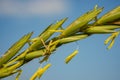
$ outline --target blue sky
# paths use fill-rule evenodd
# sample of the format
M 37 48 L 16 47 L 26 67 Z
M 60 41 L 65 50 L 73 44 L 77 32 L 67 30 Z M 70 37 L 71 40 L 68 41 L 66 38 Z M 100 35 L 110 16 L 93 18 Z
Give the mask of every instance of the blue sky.
M 65 27 L 78 17 L 85 13 L 86 12 L 92 9 L 96 4 L 101 7 L 104 7 L 104 9 L 100 16 L 107 12 L 108 11 L 118 6 L 120 6 L 120 0 L 0 0 L 0 55 L 1 55 L 16 41 L 25 34 L 29 32 L 34 31 L 34 33 L 33 37 L 37 36 L 37 35 L 45 29 L 49 24 L 61 19 L 65 17 L 69 17 L 68 18 L 67 22 L 63 25 Z M 104 40 L 110 35 L 94 35 L 84 40 L 78 41 L 77 44 L 75 43 L 68 44 L 60 47 L 50 58 L 50 60 L 46 63 L 51 63 L 52 65 L 46 73 L 42 76 L 41 80 L 93 80 L 120 80 L 120 41 L 120 37 L 117 38 L 115 44 L 112 48 L 111 50 L 106 50 L 107 46 L 104 45 Z M 35 72 L 40 65 L 39 62 L 38 64 L 39 59 L 36 59 L 27 64 L 22 67 L 23 71 L 23 73 L 20 78 L 20 80 L 29 80 L 30 76 Z M 65 57 L 75 50 L 79 44 L 80 48 L 79 49 L 79 53 L 67 66 L 64 62 Z M 2 80 L 14 80 L 15 75 L 14 75 L 4 79 Z

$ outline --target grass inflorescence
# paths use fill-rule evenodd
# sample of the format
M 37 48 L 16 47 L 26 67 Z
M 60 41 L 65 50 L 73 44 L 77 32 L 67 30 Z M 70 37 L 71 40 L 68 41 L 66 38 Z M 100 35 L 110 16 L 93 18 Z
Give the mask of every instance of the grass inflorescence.
M 98 15 L 103 11 L 103 7 L 99 8 L 96 6 L 95 5 L 94 9 L 87 12 L 75 20 L 69 25 L 64 29 L 61 29 L 62 25 L 66 22 L 68 18 L 64 18 L 57 22 L 53 24 L 51 24 L 40 34 L 36 37 L 31 39 L 33 32 L 29 33 L 25 35 L 15 43 L 5 52 L 3 56 L 0 57 L 0 79 L 3 78 L 7 77 L 13 74 L 18 73 L 19 75 L 17 75 L 16 80 L 18 80 L 18 79 L 21 73 L 21 70 L 19 70 L 20 67 L 27 63 L 36 58 L 43 58 L 40 62 L 41 64 L 49 59 L 49 56 L 59 47 L 64 44 L 67 44 L 73 42 L 90 37 L 91 35 L 98 34 L 112 34 L 104 41 L 105 45 L 109 44 L 107 49 L 111 49 L 115 41 L 115 40 L 120 33 L 120 6 L 117 7 L 107 13 L 99 18 Z M 40 78 L 43 74 L 51 65 L 52 64 L 48 64 L 43 68 L 39 68 L 31 78 L 30 80 L 34 80 L 38 77 Z M 76 51 L 74 52 L 65 59 L 65 62 L 68 63 L 78 52 L 78 50 L 74 50 Z M 29 44 L 29 47 L 25 50 L 21 52 L 20 51 L 25 44 Z M 59 35 L 55 36 L 52 39 L 51 36 L 57 32 L 61 32 Z

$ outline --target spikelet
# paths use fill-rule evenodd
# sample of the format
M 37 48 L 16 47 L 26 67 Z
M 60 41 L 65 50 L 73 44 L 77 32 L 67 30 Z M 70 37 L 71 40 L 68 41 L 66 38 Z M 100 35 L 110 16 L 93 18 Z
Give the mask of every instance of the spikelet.
M 89 27 L 91 28 L 87 28 L 84 32 L 88 34 L 107 34 L 117 32 L 115 30 L 103 29 L 101 27 L 101 29 L 98 27 L 99 28 L 95 27 Z
M 44 73 L 51 65 L 52 64 L 47 64 L 47 65 L 43 67 L 39 72 L 38 70 L 38 78 L 40 78 Z
M 48 30 L 51 32 L 63 32 L 65 30 Z
M 107 38 L 104 42 L 105 46 L 107 44 L 113 39 L 114 35 L 113 36 L 114 32 L 112 35 Z
M 35 80 L 38 76 L 38 78 L 42 78 L 41 77 L 44 73 L 51 65 L 52 64 L 48 64 L 42 68 L 40 67 L 33 75 L 30 79 L 31 80 Z
M 120 6 L 117 7 L 104 15 L 99 19 L 98 20 L 95 24 L 95 25 L 98 24 L 106 24 L 106 23 L 114 21 L 120 19 Z
M 39 38 L 33 39 L 33 42 L 35 40 L 35 42 L 31 44 L 31 46 L 29 48 L 30 51 L 35 50 L 41 47 L 42 46 L 43 46 L 42 42 L 41 41 L 42 38 L 44 42 L 50 38 L 55 32 L 51 31 L 50 33 L 50 30 L 56 30 L 61 27 L 63 23 L 68 19 L 66 18 L 63 19 L 58 22 L 54 24 L 49 25 L 38 37 Z
M 40 76 L 40 72 L 43 73 L 42 70 L 42 68 L 39 68 L 32 76 L 30 79 L 30 80 L 34 80 L 38 77 L 38 73 Z
M 106 30 L 110 30 L 119 29 L 120 27 L 120 26 L 114 25 L 103 25 L 99 26 L 90 26 L 90 28 L 93 28 L 101 30 L 102 29 Z
M 43 68 L 39 68 L 37 75 L 38 78 L 40 79 L 40 78 L 43 74 L 44 73 Z
M 111 49 L 115 41 L 115 38 L 119 35 L 119 32 L 115 32 L 115 33 L 113 33 L 112 35 L 108 37 L 104 42 L 105 45 L 108 44 L 110 42 L 110 44 L 107 49 Z M 111 41 L 111 42 L 110 42 Z
M 59 38 L 61 38 L 72 35 L 72 34 L 76 33 L 76 32 L 84 27 L 85 27 L 86 23 L 87 24 L 96 17 L 97 17 L 98 14 L 101 13 L 101 10 L 102 12 L 103 8 L 96 8 L 97 7 L 97 6 L 94 8 L 96 9 L 90 10 L 92 11 L 87 12 L 78 18 L 69 25 L 60 35 Z
M 111 49 L 115 41 L 115 39 L 113 39 L 110 44 L 107 48 L 107 49 Z
M 76 50 L 72 53 L 67 57 L 66 56 L 65 63 L 68 64 L 71 59 L 78 54 L 78 50 Z
M 9 50 L 5 52 L 4 55 L 5 56 L 0 57 L 0 67 L 7 62 L 16 55 L 27 42 L 30 38 L 32 36 L 33 32 L 30 33 L 26 34 L 28 35 L 25 35 L 15 43 L 8 49 Z
M 19 80 L 19 78 L 22 72 L 22 70 L 18 70 L 18 73 L 15 79 L 15 80 Z
M 86 34 L 82 34 L 80 35 L 76 35 L 64 38 L 60 39 L 60 42 L 58 43 L 63 44 L 75 41 L 84 39 L 88 37 L 90 35 Z

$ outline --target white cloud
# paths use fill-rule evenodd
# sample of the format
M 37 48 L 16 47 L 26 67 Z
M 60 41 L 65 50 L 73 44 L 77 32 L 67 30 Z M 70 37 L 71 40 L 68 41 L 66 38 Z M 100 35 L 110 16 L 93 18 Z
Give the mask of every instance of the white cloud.
M 66 12 L 68 10 L 68 6 L 66 2 L 64 1 L 66 0 L 0 0 L 0 14 L 16 15 L 19 15 L 17 16 L 22 15 L 43 15 L 56 14 L 60 14 Z

